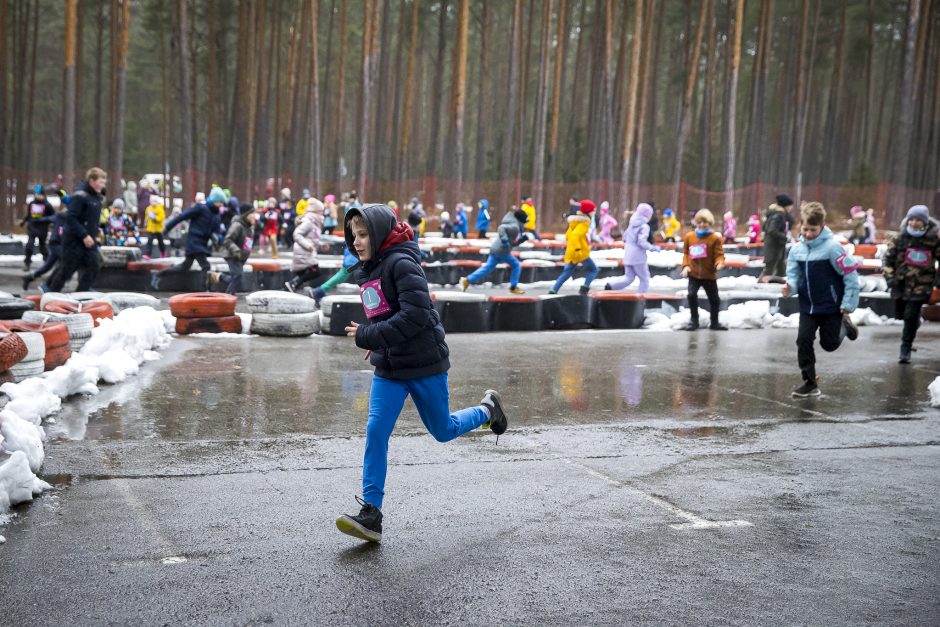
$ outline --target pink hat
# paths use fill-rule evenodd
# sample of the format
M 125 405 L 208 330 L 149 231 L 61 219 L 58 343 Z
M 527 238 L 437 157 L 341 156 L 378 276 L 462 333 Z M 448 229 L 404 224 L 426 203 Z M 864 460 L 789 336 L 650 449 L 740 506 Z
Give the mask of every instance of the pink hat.
M 323 199 L 324 203 L 331 203 L 335 202 L 335 195 L 331 194 L 327 194 Z

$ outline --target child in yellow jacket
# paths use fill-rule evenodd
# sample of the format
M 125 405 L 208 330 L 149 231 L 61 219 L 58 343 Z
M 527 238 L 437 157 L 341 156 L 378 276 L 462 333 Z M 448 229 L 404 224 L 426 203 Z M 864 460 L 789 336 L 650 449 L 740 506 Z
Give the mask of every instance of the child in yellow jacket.
M 590 285 L 600 271 L 590 257 L 590 247 L 588 236 L 595 207 L 593 202 L 585 199 L 580 201 L 580 213 L 567 217 L 568 227 L 566 233 L 567 246 L 564 259 L 565 265 L 561 273 L 549 293 L 557 294 L 563 283 L 571 277 L 576 267 L 581 263 L 589 270 L 584 282 L 579 293 L 585 294 L 589 291 Z
M 149 205 L 146 209 L 146 224 L 145 231 L 148 235 L 147 252 L 143 257 L 150 260 L 153 250 L 153 243 L 156 238 L 162 258 L 166 256 L 166 247 L 163 236 L 163 230 L 165 218 L 165 210 L 160 197 L 153 195 L 150 198 Z
M 681 225 L 679 221 L 675 218 L 672 210 L 668 208 L 663 211 L 663 229 L 662 233 L 663 237 L 666 242 L 676 242 L 679 236 Z

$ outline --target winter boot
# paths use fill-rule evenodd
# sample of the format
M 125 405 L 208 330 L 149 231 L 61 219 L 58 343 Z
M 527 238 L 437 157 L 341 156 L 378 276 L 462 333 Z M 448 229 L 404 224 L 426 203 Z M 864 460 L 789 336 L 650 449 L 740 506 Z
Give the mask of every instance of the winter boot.
M 366 541 L 377 543 L 381 542 L 382 532 L 382 520 L 383 516 L 380 510 L 357 496 L 356 500 L 362 506 L 359 514 L 354 516 L 345 514 L 336 519 L 336 526 L 341 532 Z
M 852 320 L 849 313 L 843 314 L 842 325 L 844 329 L 845 335 L 850 341 L 854 341 L 857 339 L 859 332 L 858 328 Z
M 902 344 L 900 350 L 899 356 L 898 363 L 903 364 L 909 364 L 911 361 L 911 356 L 912 348 L 908 345 Z
M 25 272 L 22 277 L 22 289 L 25 291 L 29 289 L 29 286 L 34 277 L 31 272 Z
M 579 289 L 579 293 L 582 295 L 586 295 L 590 292 L 590 287 L 587 285 L 582 285 Z
M 509 288 L 509 292 L 512 294 L 518 295 L 523 294 L 526 292 L 517 286 L 513 286 Z
M 461 277 L 459 281 L 460 286 L 463 291 L 467 291 L 469 289 L 470 285 L 469 281 L 467 277 Z
M 689 322 L 680 329 L 687 331 L 695 331 L 699 329 L 699 322 L 697 318 L 692 318 Z

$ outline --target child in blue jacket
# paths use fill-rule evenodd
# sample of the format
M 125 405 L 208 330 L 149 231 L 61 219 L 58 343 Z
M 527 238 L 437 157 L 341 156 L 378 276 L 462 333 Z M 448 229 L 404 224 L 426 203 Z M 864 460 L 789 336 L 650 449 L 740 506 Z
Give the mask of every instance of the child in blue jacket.
M 489 203 L 487 199 L 481 199 L 478 204 L 479 213 L 478 213 L 475 226 L 478 233 L 478 239 L 486 239 L 486 233 L 490 225 L 491 219 L 491 215 L 489 209 Z
M 801 398 L 820 395 L 815 367 L 814 341 L 818 329 L 821 347 L 828 352 L 835 351 L 846 337 L 854 341 L 859 333 L 849 315 L 857 307 L 859 292 L 858 265 L 833 238 L 832 231 L 825 225 L 826 211 L 820 202 L 805 203 L 801 210 L 802 221 L 800 242 L 791 248 L 787 264 L 787 282 L 782 293 L 786 298 L 793 290 L 798 294 L 800 306 L 799 330 L 797 339 L 798 363 L 804 383 L 792 393 L 794 397 Z
M 387 205 L 374 204 L 350 209 L 345 216 L 344 232 L 347 245 L 359 260 L 354 271 L 367 321 L 363 326 L 351 321 L 346 328 L 346 336 L 355 338 L 356 346 L 367 350 L 375 370 L 371 387 L 363 470 L 363 495 L 359 515 L 342 515 L 335 523 L 343 533 L 372 542 L 381 542 L 382 511 L 389 439 L 409 393 L 424 425 L 437 441 L 446 442 L 476 428 L 488 426 L 497 436 L 505 432 L 508 422 L 496 390 L 487 390 L 478 406 L 450 413 L 448 383 L 449 353 L 442 324 L 431 302 L 426 277 L 420 263 L 420 252 L 409 225 L 397 222 L 396 216 Z

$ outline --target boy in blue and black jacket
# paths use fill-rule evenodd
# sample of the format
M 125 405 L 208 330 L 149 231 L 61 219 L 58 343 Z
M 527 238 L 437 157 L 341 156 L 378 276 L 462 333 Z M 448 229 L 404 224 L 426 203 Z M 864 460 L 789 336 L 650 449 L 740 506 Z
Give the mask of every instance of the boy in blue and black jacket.
M 411 395 L 423 423 L 437 441 L 446 442 L 474 429 L 488 426 L 497 435 L 505 433 L 507 422 L 497 391 L 487 390 L 479 405 L 450 413 L 448 382 L 449 352 L 440 318 L 432 305 L 426 277 L 420 265 L 420 253 L 409 224 L 398 222 L 392 210 L 386 205 L 373 204 L 349 209 L 344 220 L 345 241 L 360 261 L 353 269 L 368 322 L 362 325 L 352 322 L 346 328 L 347 336 L 354 337 L 357 346 L 369 351 L 370 361 L 375 368 L 371 387 L 363 470 L 363 496 L 359 515 L 343 515 L 335 521 L 339 531 L 367 541 L 381 542 L 382 505 L 387 468 L 388 443 L 407 396 Z
M 797 339 L 798 363 L 804 381 L 803 385 L 793 391 L 793 396 L 800 398 L 819 395 L 815 365 L 814 342 L 818 328 L 821 347 L 828 352 L 836 351 L 846 336 L 851 340 L 857 339 L 858 331 L 849 315 L 857 307 L 859 291 L 857 264 L 834 239 L 831 231 L 825 224 L 826 211 L 820 202 L 805 203 L 801 210 L 802 221 L 800 242 L 792 247 L 787 263 L 787 283 L 783 291 L 784 298 L 794 289 L 798 294 L 800 306 L 799 330 Z

